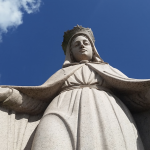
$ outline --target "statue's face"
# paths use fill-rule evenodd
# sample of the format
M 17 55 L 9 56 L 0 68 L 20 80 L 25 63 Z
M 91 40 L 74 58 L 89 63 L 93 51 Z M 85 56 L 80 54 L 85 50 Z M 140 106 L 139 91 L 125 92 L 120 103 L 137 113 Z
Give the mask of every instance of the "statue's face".
M 85 37 L 81 35 L 82 36 L 78 36 L 74 38 L 71 44 L 71 49 L 74 59 L 78 62 L 83 61 L 81 60 L 86 60 L 90 61 L 92 59 L 93 53 L 91 44 L 89 40 L 87 40 L 89 39 Z

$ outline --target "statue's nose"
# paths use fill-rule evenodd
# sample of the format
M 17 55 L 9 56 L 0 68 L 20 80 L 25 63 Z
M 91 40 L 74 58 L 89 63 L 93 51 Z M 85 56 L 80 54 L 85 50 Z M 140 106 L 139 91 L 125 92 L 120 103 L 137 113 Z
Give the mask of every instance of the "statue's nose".
M 84 46 L 85 45 L 81 44 L 81 48 L 84 48 Z

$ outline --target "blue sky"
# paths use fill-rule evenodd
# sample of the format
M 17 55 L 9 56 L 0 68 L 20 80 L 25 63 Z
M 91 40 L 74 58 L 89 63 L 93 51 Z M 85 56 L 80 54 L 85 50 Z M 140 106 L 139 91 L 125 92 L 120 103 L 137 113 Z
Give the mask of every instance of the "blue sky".
M 128 77 L 141 79 L 150 78 L 150 72 L 149 68 L 150 60 L 150 0 L 40 0 L 36 0 L 40 5 L 35 11 L 34 8 L 30 7 L 31 11 L 30 13 L 25 7 L 20 7 L 19 10 L 22 16 L 21 19 L 22 23 L 15 25 L 11 24 L 6 32 L 0 25 L 0 32 L 1 30 L 2 41 L 0 44 L 0 85 L 39 85 L 46 81 L 49 77 L 62 67 L 65 56 L 61 47 L 64 31 L 71 29 L 78 24 L 83 26 L 92 28 L 96 41 L 95 45 L 101 57 L 107 62 L 114 67 L 125 73 Z M 0 24 L 2 24 L 4 20 L 0 20 Z M 0 0 L 0 4 L 3 2 Z

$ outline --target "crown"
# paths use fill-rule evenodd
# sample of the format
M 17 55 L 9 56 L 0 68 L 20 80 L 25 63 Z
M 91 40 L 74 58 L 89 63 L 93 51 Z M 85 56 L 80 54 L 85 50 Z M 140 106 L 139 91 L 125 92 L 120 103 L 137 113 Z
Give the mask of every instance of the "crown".
M 63 39 L 62 46 L 63 49 L 65 54 L 66 54 L 66 49 L 69 41 L 72 36 L 78 33 L 81 34 L 79 33 L 83 34 L 81 33 L 88 35 L 95 44 L 95 40 L 92 30 L 89 28 L 85 28 L 79 25 L 78 25 L 76 26 L 71 30 L 69 30 L 65 32 L 64 33 Z

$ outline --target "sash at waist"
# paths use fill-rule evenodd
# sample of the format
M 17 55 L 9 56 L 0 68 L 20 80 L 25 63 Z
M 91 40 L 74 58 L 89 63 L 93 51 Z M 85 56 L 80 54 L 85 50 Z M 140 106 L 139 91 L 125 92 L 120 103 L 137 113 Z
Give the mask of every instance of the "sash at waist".
M 72 85 L 74 86 L 69 86 L 62 88 L 61 92 L 60 93 L 71 90 L 76 89 L 81 89 L 87 87 L 91 89 L 93 88 L 98 90 L 105 91 L 111 93 L 113 93 L 108 89 L 99 85 L 95 85 L 97 84 L 93 85 L 74 85 L 76 86 Z

